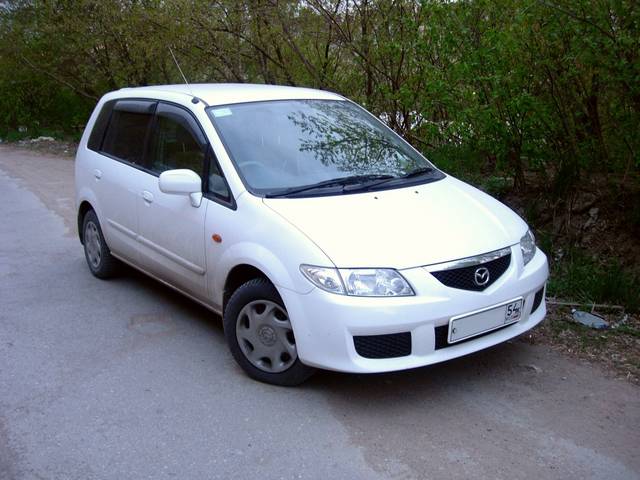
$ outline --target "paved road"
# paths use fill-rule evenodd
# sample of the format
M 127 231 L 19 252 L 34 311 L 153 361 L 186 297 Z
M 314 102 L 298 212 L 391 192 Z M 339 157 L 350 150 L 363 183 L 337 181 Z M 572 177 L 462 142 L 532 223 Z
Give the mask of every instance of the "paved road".
M 248 380 L 234 363 L 225 346 L 220 319 L 132 270 L 112 281 L 100 281 L 89 275 L 75 231 L 72 194 L 73 161 L 0 146 L 0 479 L 272 479 L 581 478 L 640 479 L 640 390 L 631 384 L 607 378 L 603 372 L 540 347 L 516 341 L 453 362 L 397 374 L 365 376 L 322 373 L 297 389 L 276 388 Z M 525 365 L 537 365 L 541 373 Z

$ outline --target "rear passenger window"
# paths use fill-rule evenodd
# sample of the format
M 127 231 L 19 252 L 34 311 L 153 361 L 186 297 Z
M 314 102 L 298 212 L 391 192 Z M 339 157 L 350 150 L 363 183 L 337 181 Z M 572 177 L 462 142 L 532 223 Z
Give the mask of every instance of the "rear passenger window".
M 101 150 L 110 155 L 123 160 L 140 165 L 143 161 L 146 134 L 153 118 L 156 103 L 151 101 L 123 100 L 116 103 L 114 107 Z
M 89 149 L 96 151 L 100 151 L 105 132 L 114 106 L 117 101 L 113 100 L 104 104 L 97 118 L 90 135 L 87 145 Z
M 206 143 L 203 135 L 194 118 L 186 111 L 178 107 L 160 103 L 156 112 L 156 126 L 151 140 L 149 169 L 157 173 L 173 169 L 189 169 L 202 176 L 206 148 Z

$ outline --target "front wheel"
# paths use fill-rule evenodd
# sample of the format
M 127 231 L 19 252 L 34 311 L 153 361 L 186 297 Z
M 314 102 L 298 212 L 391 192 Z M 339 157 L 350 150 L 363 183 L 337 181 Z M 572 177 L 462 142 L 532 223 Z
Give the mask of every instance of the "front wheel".
M 276 289 L 268 280 L 260 278 L 246 282 L 235 291 L 229 300 L 224 313 L 224 329 L 226 339 L 232 354 L 237 362 L 250 377 L 262 382 L 285 386 L 293 386 L 302 383 L 314 373 L 314 369 L 303 364 L 298 358 L 294 334 L 288 314 Z

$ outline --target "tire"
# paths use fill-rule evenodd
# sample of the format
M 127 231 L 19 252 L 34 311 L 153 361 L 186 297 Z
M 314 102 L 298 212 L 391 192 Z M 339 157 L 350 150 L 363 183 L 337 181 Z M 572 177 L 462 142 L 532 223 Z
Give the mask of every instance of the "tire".
M 85 258 L 92 274 L 96 277 L 102 279 L 112 278 L 117 272 L 119 265 L 118 260 L 112 256 L 104 238 L 97 216 L 93 210 L 89 210 L 84 216 L 82 225 L 83 231 L 83 241 Z
M 315 372 L 314 368 L 304 365 L 297 356 L 292 328 L 284 305 L 275 287 L 265 278 L 257 278 L 244 283 L 232 294 L 226 306 L 223 319 L 225 336 L 232 355 L 248 376 L 261 382 L 282 386 L 293 386 L 301 384 Z

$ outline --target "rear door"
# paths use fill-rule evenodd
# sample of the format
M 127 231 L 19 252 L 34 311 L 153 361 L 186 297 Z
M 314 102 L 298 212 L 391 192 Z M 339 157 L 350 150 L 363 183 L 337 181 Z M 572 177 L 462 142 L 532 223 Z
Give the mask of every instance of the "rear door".
M 93 147 L 99 151 L 93 156 L 92 173 L 95 182 L 94 189 L 101 205 L 101 225 L 107 242 L 112 252 L 125 259 L 137 264 L 139 260 L 138 252 L 139 246 L 137 241 L 138 229 L 138 221 L 137 208 L 140 186 L 148 175 L 144 170 L 143 162 L 146 140 L 149 134 L 156 105 L 154 101 L 125 99 L 116 101 L 112 108 L 103 139 L 93 139 L 94 143 Z
M 189 196 L 161 193 L 158 184 L 158 177 L 163 171 L 175 169 L 191 169 L 203 178 L 205 171 L 205 159 L 207 152 L 206 138 L 195 118 L 185 109 L 171 104 L 159 103 L 156 112 L 156 117 L 149 144 L 146 166 L 151 174 L 146 176 L 139 190 L 138 203 L 139 235 L 141 258 L 143 268 L 188 293 L 200 299 L 206 299 L 204 225 L 208 201 L 203 201 L 199 207 L 192 206 Z

